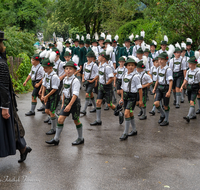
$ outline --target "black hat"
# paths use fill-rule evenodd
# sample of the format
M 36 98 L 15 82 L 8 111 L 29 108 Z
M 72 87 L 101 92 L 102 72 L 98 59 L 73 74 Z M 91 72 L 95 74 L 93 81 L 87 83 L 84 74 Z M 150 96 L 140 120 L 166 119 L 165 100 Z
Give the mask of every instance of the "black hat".
M 0 31 L 0 41 L 6 40 L 8 40 L 4 38 L 4 32 L 2 31 Z

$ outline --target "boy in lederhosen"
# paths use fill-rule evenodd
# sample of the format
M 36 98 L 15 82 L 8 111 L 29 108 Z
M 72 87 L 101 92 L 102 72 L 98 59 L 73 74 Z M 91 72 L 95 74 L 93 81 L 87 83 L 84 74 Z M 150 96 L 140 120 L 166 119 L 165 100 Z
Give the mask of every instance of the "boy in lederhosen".
M 43 79 L 42 88 L 42 99 L 46 105 L 46 107 L 45 112 L 50 116 L 51 124 L 51 130 L 46 133 L 47 135 L 51 135 L 56 133 L 55 132 L 57 122 L 57 118 L 55 114 L 55 111 L 57 107 L 58 103 L 60 99 L 59 92 L 60 80 L 56 73 L 53 69 L 54 65 L 54 62 L 49 60 L 48 58 L 47 58 L 43 60 L 42 65 L 44 69 L 45 73 L 45 75 Z
M 115 110 L 115 105 L 112 104 L 112 83 L 114 79 L 114 76 L 113 71 L 111 67 L 108 63 L 108 62 L 110 58 L 110 53 L 114 50 L 112 49 L 107 49 L 107 50 L 100 53 L 98 59 L 100 63 L 99 67 L 99 71 L 98 75 L 99 79 L 99 86 L 97 99 L 96 106 L 96 120 L 92 123 L 89 124 L 92 126 L 96 125 L 100 125 L 102 124 L 101 117 L 101 105 L 104 97 L 108 105 L 111 109 Z
M 136 73 L 136 69 L 135 69 L 137 64 L 135 60 L 131 58 L 130 58 L 126 61 L 125 65 L 127 69 L 127 71 L 124 76 L 123 74 L 122 80 L 122 84 L 121 89 L 122 87 L 121 99 L 119 102 L 119 104 L 124 104 L 125 116 L 125 129 L 121 137 L 120 136 L 120 140 L 125 140 L 129 137 L 127 136 L 133 136 L 137 135 L 137 131 L 136 129 L 134 116 L 133 111 L 135 107 L 138 96 L 138 91 L 139 93 L 139 104 L 141 107 L 143 103 L 142 100 L 142 86 L 141 84 L 139 75 Z M 129 129 L 130 123 L 132 127 L 132 130 L 129 134 Z
M 174 98 L 174 105 L 176 105 L 176 108 L 180 108 L 180 104 L 181 96 L 180 88 L 182 84 L 186 74 L 186 63 L 181 56 L 181 50 L 178 46 L 177 48 L 176 46 L 174 54 L 176 56 L 170 60 L 169 66 L 171 69 L 173 73 L 173 86 L 172 86 Z
M 186 117 L 182 117 L 189 123 L 191 118 L 192 119 L 196 119 L 195 108 L 195 102 L 197 95 L 199 91 L 200 85 L 200 74 L 199 69 L 196 68 L 197 60 L 197 59 L 199 59 L 194 56 L 188 60 L 189 66 L 190 69 L 186 72 L 186 76 L 184 81 L 182 85 L 180 90 L 182 91 L 185 84 L 186 85 L 187 83 L 188 102 L 189 100 L 190 106 L 189 111 L 187 116 Z
M 158 122 L 160 125 L 161 126 L 165 126 L 169 125 L 169 121 L 168 121 L 170 106 L 169 108 L 170 96 L 171 92 L 173 83 L 173 75 L 172 71 L 168 65 L 167 67 L 167 62 L 169 58 L 167 53 L 166 52 L 162 52 L 164 53 L 159 54 L 158 59 L 160 63 L 160 67 L 158 69 L 157 76 L 157 80 L 155 84 L 155 86 L 153 90 L 153 93 L 156 93 L 156 96 L 154 104 L 161 114 L 160 118 Z M 160 105 L 160 101 L 163 99 L 164 105 L 164 111 Z
M 94 109 L 90 111 L 91 113 L 96 112 L 96 104 L 93 93 L 93 90 L 95 86 L 96 81 L 98 78 L 98 66 L 93 62 L 95 58 L 96 57 L 94 52 L 92 51 L 91 51 L 86 54 L 86 55 L 88 62 L 84 63 L 83 72 L 83 77 L 82 82 L 86 89 L 86 96 L 84 109 L 80 112 L 81 114 L 86 115 L 86 110 L 88 106 L 90 98 L 92 103 L 94 105 Z
M 41 101 L 41 96 L 39 94 L 40 88 L 42 84 L 42 79 L 44 76 L 44 72 L 43 68 L 40 63 L 41 59 L 40 60 L 39 54 L 36 54 L 32 56 L 31 62 L 33 66 L 32 65 L 31 71 L 23 84 L 23 86 L 26 86 L 27 82 L 31 79 L 32 81 L 32 85 L 34 89 L 33 88 L 32 97 L 31 110 L 27 113 L 24 115 L 28 116 L 35 115 L 35 110 L 37 103 L 37 96 Z M 45 107 L 43 103 L 43 105 L 42 107 L 37 110 L 39 111 L 43 111 Z
M 64 87 L 63 94 L 63 98 L 62 109 L 58 119 L 58 121 L 56 129 L 56 133 L 54 137 L 54 138 L 49 141 L 46 141 L 47 144 L 59 145 L 60 136 L 64 126 L 64 122 L 66 118 L 70 115 L 70 112 L 72 114 L 72 118 L 74 121 L 78 134 L 78 138 L 73 143 L 72 141 L 72 145 L 77 145 L 82 144 L 84 143 L 84 139 L 82 135 L 82 131 L 83 129 L 82 124 L 79 119 L 80 113 L 80 99 L 78 98 L 80 90 L 80 84 L 79 80 L 75 77 L 74 73 L 76 72 L 77 68 L 77 64 L 72 61 L 68 61 L 64 66 L 65 70 L 67 76 L 64 78 L 63 83 Z
M 157 73 L 159 65 L 158 59 L 157 56 L 154 60 L 153 58 L 153 63 L 155 65 L 151 67 L 150 72 L 151 77 L 153 81 L 152 86 L 151 84 L 152 88 L 153 89 L 154 89 L 156 81 L 157 81 Z M 151 111 L 149 112 L 151 115 L 155 115 L 155 108 L 156 108 L 154 104 L 153 103 L 153 107 Z M 156 96 L 157 95 L 154 95 L 154 100 Z
M 140 108 L 142 112 L 142 114 L 139 118 L 140 120 L 144 120 L 147 119 L 146 112 L 146 107 L 147 97 L 148 89 L 153 82 L 150 76 L 145 72 L 145 68 L 147 63 L 147 59 L 146 61 L 139 61 L 137 64 L 137 74 L 139 75 L 141 84 L 142 86 L 143 98 L 142 96 L 143 103 L 140 107 Z

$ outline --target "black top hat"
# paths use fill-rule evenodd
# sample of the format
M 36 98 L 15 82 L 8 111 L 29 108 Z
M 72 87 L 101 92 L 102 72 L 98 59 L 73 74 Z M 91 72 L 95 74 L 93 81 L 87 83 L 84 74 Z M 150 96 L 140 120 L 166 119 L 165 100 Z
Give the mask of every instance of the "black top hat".
M 4 32 L 2 31 L 0 31 L 0 41 L 6 40 L 8 39 L 4 39 Z

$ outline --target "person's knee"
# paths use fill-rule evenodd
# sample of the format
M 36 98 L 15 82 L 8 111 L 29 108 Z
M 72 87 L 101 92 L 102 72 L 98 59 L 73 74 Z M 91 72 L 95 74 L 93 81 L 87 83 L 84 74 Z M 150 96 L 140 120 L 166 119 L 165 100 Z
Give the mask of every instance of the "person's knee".
M 97 100 L 96 105 L 97 107 L 101 107 L 101 103 L 102 101 L 101 100 Z
M 45 109 L 45 113 L 49 115 L 49 109 Z
M 129 118 L 130 116 L 130 111 L 128 110 L 126 110 L 124 114 L 125 118 Z
M 86 98 L 89 98 L 89 94 L 87 92 L 86 94 Z
M 154 104 L 156 107 L 159 107 L 160 105 L 159 101 L 155 101 Z

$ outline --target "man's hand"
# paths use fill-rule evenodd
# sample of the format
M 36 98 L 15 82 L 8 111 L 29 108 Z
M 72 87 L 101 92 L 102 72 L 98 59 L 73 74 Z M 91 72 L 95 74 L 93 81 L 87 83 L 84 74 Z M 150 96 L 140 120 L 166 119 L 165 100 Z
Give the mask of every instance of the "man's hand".
M 152 93 L 155 94 L 155 91 L 157 90 L 153 89 Z
M 83 84 L 85 81 L 83 77 L 82 82 Z
M 45 95 L 43 102 L 44 100 L 45 105 L 47 103 L 48 99 L 47 95 L 46 97 Z
M 180 92 L 184 91 L 183 90 L 183 87 L 181 85 Z
M 23 84 L 23 86 L 26 86 L 27 82 L 25 81 Z
M 5 119 L 9 119 L 10 115 L 9 113 L 9 109 L 2 109 L 2 117 Z
M 88 80 L 89 83 L 93 83 L 93 81 L 92 80 Z
M 71 106 L 69 105 L 68 104 L 64 110 L 64 112 L 69 112 L 71 110 Z
M 44 96 L 41 96 L 41 100 L 44 101 Z
M 124 100 L 122 99 L 120 99 L 119 104 L 122 105 L 124 104 Z
M 166 94 L 166 97 L 169 98 L 170 97 L 170 93 L 169 90 Z
M 139 107 L 142 107 L 143 103 L 143 101 L 139 101 Z
M 35 85 L 35 88 L 39 88 L 40 86 L 39 82 L 38 84 L 37 82 Z
M 114 81 L 114 87 L 116 87 L 116 83 Z

